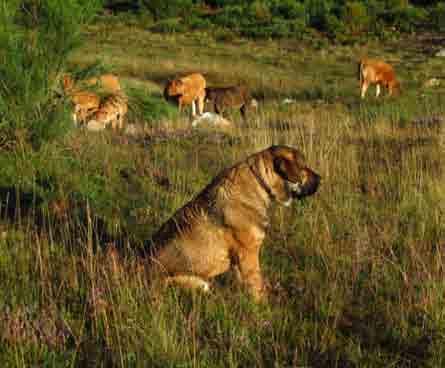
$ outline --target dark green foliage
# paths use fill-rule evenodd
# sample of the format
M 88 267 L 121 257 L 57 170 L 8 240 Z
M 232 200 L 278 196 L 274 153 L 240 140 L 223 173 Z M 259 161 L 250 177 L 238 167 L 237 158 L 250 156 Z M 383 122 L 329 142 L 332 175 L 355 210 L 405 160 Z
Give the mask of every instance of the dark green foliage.
M 186 0 L 162 1 L 135 0 L 133 1 L 124 1 L 127 9 L 137 9 L 141 15 L 147 15 L 156 21 L 151 30 L 162 33 L 174 33 L 189 29 L 206 30 L 221 34 L 221 30 L 217 30 L 215 26 L 226 28 L 240 35 L 255 38 L 282 37 L 302 37 L 304 28 L 311 28 L 341 42 L 356 41 L 360 37 L 392 35 L 396 32 L 413 32 L 420 26 L 441 30 L 442 24 L 443 2 L 431 1 L 383 0 L 357 0 L 353 1 L 313 0 Z M 116 8 L 119 1 L 109 0 Z M 391 31 L 386 33 L 385 28 Z
M 445 2 L 438 2 L 435 7 L 433 11 L 431 12 L 432 18 L 432 22 L 439 30 L 443 31 L 445 28 Z
M 169 1 L 161 0 L 142 0 L 141 2 L 144 8 L 151 12 L 156 19 L 160 19 L 164 18 L 171 17 L 183 16 L 189 14 L 193 5 L 193 0 L 167 0 Z
M 186 28 L 183 22 L 178 18 L 169 18 L 160 21 L 156 23 L 151 27 L 150 28 L 151 31 L 161 33 L 178 33 L 183 32 L 187 29 Z
M 69 53 L 79 45 L 81 27 L 93 16 L 99 5 L 98 1 L 78 0 L 69 0 L 62 2 L 55 0 L 30 0 L 26 1 L 12 0 L 0 5 L 0 43 L 2 47 L 0 58 L 0 125 L 1 142 L 7 147 L 17 144 L 31 143 L 36 147 L 66 130 L 69 118 L 62 100 L 56 98 L 56 85 Z

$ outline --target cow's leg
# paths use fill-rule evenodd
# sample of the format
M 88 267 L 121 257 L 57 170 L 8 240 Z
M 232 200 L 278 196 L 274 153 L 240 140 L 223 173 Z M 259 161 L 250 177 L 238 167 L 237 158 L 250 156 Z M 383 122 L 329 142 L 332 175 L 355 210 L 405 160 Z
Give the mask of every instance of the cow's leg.
M 246 105 L 244 105 L 240 108 L 240 112 L 242 116 L 243 120 L 246 120 L 246 109 L 247 109 Z
M 393 86 L 390 82 L 387 86 L 388 90 L 388 96 L 392 96 L 393 94 Z
M 376 85 L 376 98 L 379 97 L 381 90 L 380 84 L 378 82 Z
M 201 115 L 203 114 L 204 110 L 204 108 L 205 96 L 200 96 L 200 98 L 199 96 L 197 100 L 198 108 L 198 114 Z
M 368 90 L 369 84 L 367 82 L 363 82 L 362 86 L 361 87 L 361 98 L 364 99 L 366 94 L 367 88 Z
M 196 102 L 194 99 L 191 104 L 192 108 L 192 117 L 195 117 L 196 115 L 196 105 L 195 107 Z

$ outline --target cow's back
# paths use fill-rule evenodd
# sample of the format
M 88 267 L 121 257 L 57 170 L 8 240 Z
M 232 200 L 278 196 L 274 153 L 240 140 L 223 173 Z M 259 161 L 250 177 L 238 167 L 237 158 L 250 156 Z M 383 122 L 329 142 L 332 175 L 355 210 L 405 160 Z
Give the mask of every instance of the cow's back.
M 121 90 L 121 86 L 118 77 L 113 74 L 103 74 L 98 77 L 94 77 L 86 80 L 85 83 L 88 86 L 93 86 L 98 87 L 109 93 L 119 93 Z
M 193 98 L 199 96 L 204 96 L 206 85 L 206 81 L 203 75 L 199 73 L 194 73 L 187 76 L 180 78 L 184 86 L 184 91 L 183 95 L 186 99 L 188 95 L 188 97 Z
M 366 81 L 373 83 L 382 82 L 386 82 L 394 80 L 395 76 L 394 70 L 393 70 L 392 66 L 385 62 L 380 60 L 368 59 L 362 59 L 360 63 L 361 63 L 361 77 Z

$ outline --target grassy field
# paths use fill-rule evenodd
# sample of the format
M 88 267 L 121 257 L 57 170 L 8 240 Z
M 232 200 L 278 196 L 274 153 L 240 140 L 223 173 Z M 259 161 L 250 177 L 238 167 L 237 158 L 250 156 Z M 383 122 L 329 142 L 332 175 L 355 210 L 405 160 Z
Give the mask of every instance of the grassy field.
M 204 33 L 168 36 L 151 33 L 138 26 L 106 21 L 90 26 L 86 31 L 87 43 L 70 60 L 73 70 L 100 61 L 105 68 L 120 76 L 130 97 L 131 121 L 145 126 L 148 134 L 139 140 L 108 132 L 97 134 L 74 130 L 64 139 L 44 146 L 38 154 L 25 149 L 1 155 L 0 201 L 0 356 L 3 367 L 351 367 L 445 367 L 445 127 L 445 88 L 424 89 L 421 85 L 431 77 L 443 78 L 443 60 L 432 57 L 434 46 L 427 37 L 353 46 L 335 46 L 320 40 L 309 45 L 293 40 L 252 42 L 247 40 L 219 41 Z M 220 170 L 271 144 L 289 144 L 303 150 L 309 165 L 323 177 L 318 194 L 289 208 L 272 208 L 271 223 L 261 256 L 263 271 L 272 288 L 269 303 L 256 305 L 228 274 L 214 281 L 210 295 L 149 286 L 135 251 L 175 210 L 199 192 Z M 203 71 L 210 86 L 246 82 L 259 102 L 259 110 L 244 123 L 237 112 L 231 117 L 237 125 L 230 131 L 192 130 L 187 115 L 179 116 L 172 107 L 157 105 L 166 79 L 190 71 Z M 360 102 L 355 62 L 362 55 L 379 56 L 393 63 L 403 85 L 401 98 L 375 100 L 372 89 L 366 102 Z M 293 98 L 294 104 L 282 104 L 284 98 Z

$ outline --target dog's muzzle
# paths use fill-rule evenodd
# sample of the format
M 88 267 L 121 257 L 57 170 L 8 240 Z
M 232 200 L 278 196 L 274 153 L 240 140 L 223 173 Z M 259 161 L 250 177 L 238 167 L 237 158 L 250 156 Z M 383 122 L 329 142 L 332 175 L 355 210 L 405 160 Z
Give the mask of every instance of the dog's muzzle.
M 293 198 L 301 199 L 307 196 L 313 195 L 317 190 L 321 181 L 321 177 L 317 174 L 308 168 L 304 168 L 302 174 L 300 182 L 295 183 L 291 182 L 287 182 L 289 189 Z

